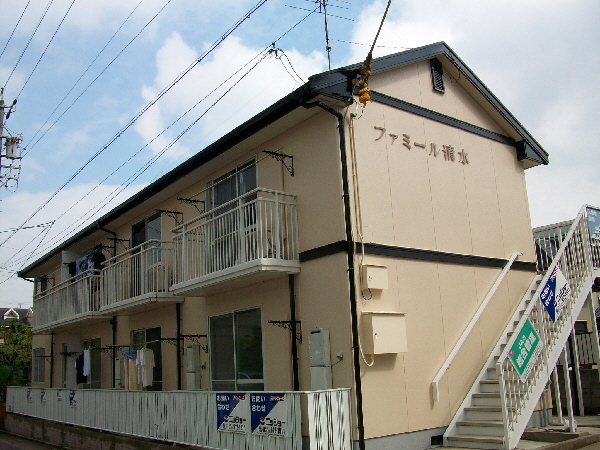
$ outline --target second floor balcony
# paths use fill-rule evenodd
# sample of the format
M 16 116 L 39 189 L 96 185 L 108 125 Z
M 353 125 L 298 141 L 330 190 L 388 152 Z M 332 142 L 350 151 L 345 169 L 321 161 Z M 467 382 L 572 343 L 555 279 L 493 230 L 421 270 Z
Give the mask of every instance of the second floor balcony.
M 99 308 L 101 297 L 101 272 L 97 270 L 88 270 L 57 285 L 49 288 L 34 296 L 33 303 L 34 319 L 33 332 L 42 332 L 70 326 L 85 320 L 102 318 Z
M 109 259 L 104 263 L 105 267 L 102 271 L 102 294 L 100 298 L 100 311 L 105 314 L 130 313 L 148 309 L 151 303 L 155 303 L 159 306 L 169 303 L 183 302 L 183 298 L 175 297 L 169 290 L 173 279 L 172 260 L 172 243 L 155 240 L 151 240 Z
M 295 196 L 287 193 L 258 188 L 233 200 L 211 209 L 175 229 L 174 246 L 174 281 L 171 290 L 178 295 L 199 295 L 238 286 L 246 285 L 267 279 L 300 272 L 300 265 L 298 251 L 298 226 Z

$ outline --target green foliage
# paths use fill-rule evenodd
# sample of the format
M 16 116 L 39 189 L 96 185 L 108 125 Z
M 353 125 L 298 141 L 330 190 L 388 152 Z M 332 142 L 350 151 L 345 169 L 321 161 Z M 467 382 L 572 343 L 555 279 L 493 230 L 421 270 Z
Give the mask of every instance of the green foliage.
M 4 340 L 4 344 L 0 344 L 0 388 L 10 385 L 27 385 L 32 363 L 32 338 L 30 326 L 16 320 L 11 321 L 7 324 L 0 327 L 0 338 Z

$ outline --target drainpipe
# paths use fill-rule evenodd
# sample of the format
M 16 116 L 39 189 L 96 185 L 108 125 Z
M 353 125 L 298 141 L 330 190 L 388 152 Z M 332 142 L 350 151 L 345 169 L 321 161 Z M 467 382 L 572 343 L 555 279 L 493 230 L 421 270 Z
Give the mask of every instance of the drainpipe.
M 110 322 L 112 329 L 112 387 L 114 390 L 115 386 L 116 362 L 115 357 L 116 359 L 116 344 L 117 322 L 117 316 L 113 316 Z
M 299 384 L 298 350 L 296 337 L 297 333 L 296 318 L 295 289 L 295 277 L 293 274 L 289 274 L 288 279 L 290 302 L 290 310 L 292 342 L 292 356 L 293 378 L 293 391 L 300 391 Z
M 357 423 L 359 439 L 359 450 L 365 450 L 363 404 L 360 359 L 359 337 L 358 332 L 358 322 L 354 265 L 354 243 L 352 237 L 351 210 L 350 203 L 345 136 L 344 118 L 342 114 L 329 106 L 321 102 L 303 103 L 304 108 L 319 107 L 338 118 L 338 129 L 340 144 L 340 151 L 342 175 L 343 198 L 345 222 L 346 242 L 349 289 L 350 302 L 353 356 L 355 388 L 357 415 Z
M 177 369 L 177 382 L 178 390 L 182 390 L 182 369 L 181 346 L 181 304 L 176 302 L 176 340 L 177 362 L 176 361 Z
M 51 332 L 51 338 L 50 359 L 50 389 L 54 388 L 53 387 L 53 379 L 54 359 L 54 332 Z

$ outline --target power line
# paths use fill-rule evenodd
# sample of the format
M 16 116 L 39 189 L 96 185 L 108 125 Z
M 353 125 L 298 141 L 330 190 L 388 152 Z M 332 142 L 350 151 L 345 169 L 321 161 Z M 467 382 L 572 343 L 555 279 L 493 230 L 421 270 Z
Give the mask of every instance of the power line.
M 9 240 L 38 213 L 92 162 L 105 150 L 113 143 L 126 131 L 150 108 L 198 64 L 209 55 L 213 51 L 246 20 L 268 0 L 261 0 L 253 7 L 213 44 L 183 72 L 179 75 L 166 87 L 149 103 L 140 111 L 104 145 L 86 162 L 72 175 L 14 231 L 0 244 L 0 248 Z
M 119 27 L 92 61 L 69 90 L 40 127 L 38 129 L 25 147 L 27 150 L 23 153 L 23 157 L 27 155 L 35 146 L 54 126 L 64 115 L 97 80 L 108 68 L 123 52 L 144 30 L 162 11 L 169 2 L 163 6 L 157 15 L 150 19 L 146 24 L 134 37 L 101 72 L 79 95 L 55 121 L 44 132 L 41 137 L 30 146 L 29 144 L 33 141 L 70 94 L 75 88 L 108 46 L 141 4 L 145 0 L 141 0 Z
M 53 0 L 49 0 L 49 1 L 33 31 L 19 57 L 17 61 L 9 75 L 4 85 L 6 87 L 23 56 L 31 42 L 38 29 L 46 15 L 49 9 L 53 2 Z
M 273 42 L 271 46 L 267 47 L 239 69 L 237 71 L 189 109 L 154 138 L 135 153 L 110 174 L 96 186 L 89 191 L 66 211 L 61 214 L 55 221 L 59 220 L 69 211 L 121 168 L 134 158 L 138 154 L 146 148 L 160 136 L 184 117 L 206 99 L 247 66 L 254 60 L 272 47 L 274 48 L 275 43 L 282 39 L 314 13 L 318 7 L 311 11 L 276 39 Z M 51 242 L 46 244 L 42 252 L 53 245 L 66 233 L 80 222 L 86 220 L 86 216 L 90 215 L 90 217 L 99 211 L 118 195 L 136 179 L 167 150 L 179 140 L 183 134 L 160 153 L 160 156 L 153 158 L 152 162 L 144 168 L 144 166 L 134 173 L 135 178 L 126 180 L 127 184 L 123 183 L 102 200 L 53 238 Z M 227 92 L 228 92 L 244 78 L 247 74 L 238 80 Z M 289 59 L 283 50 L 277 49 L 280 53 L 284 54 L 289 64 Z M 214 105 L 213 104 L 192 126 L 206 114 Z M 301 79 L 293 67 L 290 62 L 290 66 L 296 75 Z M 223 97 L 222 95 L 215 104 Z M 139 175 L 135 176 L 138 171 Z M 0 245 L 4 245 L 5 241 Z
M 26 80 L 21 89 L 15 98 L 19 98 L 20 95 L 29 81 L 45 54 L 59 30 L 70 11 L 72 7 L 76 0 L 72 0 L 72 1 L 69 7 L 60 22 L 49 41 L 37 62 L 36 63 L 33 69 Z
M 1 53 L 0 54 L 0 58 L 2 57 L 7 47 L 13 36 L 23 17 L 29 5 L 31 0 L 28 0 L 27 3 L 20 16 L 8 39 Z

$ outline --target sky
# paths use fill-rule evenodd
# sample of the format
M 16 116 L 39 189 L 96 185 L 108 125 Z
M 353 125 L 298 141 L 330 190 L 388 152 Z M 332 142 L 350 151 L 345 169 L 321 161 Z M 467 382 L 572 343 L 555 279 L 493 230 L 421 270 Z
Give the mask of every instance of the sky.
M 0 0 L 3 22 L 0 32 L 0 83 L 6 104 L 19 100 L 6 123 L 6 132 L 14 136 L 22 134 L 20 170 L 3 168 L 1 174 L 19 177 L 0 190 L 0 307 L 29 307 L 32 303 L 32 283 L 16 278 L 15 272 L 59 244 L 64 239 L 306 81 L 309 76 L 328 69 L 323 15 L 314 0 L 221 0 L 217 2 L 185 0 Z M 451 47 L 550 154 L 550 164 L 525 171 L 533 227 L 573 219 L 583 204 L 600 205 L 600 151 L 600 91 L 597 87 L 600 70 L 600 2 L 592 0 L 501 0 L 489 3 L 476 0 L 393 0 L 373 55 L 377 57 L 444 40 Z M 379 26 L 387 1 L 327 0 L 327 6 L 332 68 L 363 61 Z

